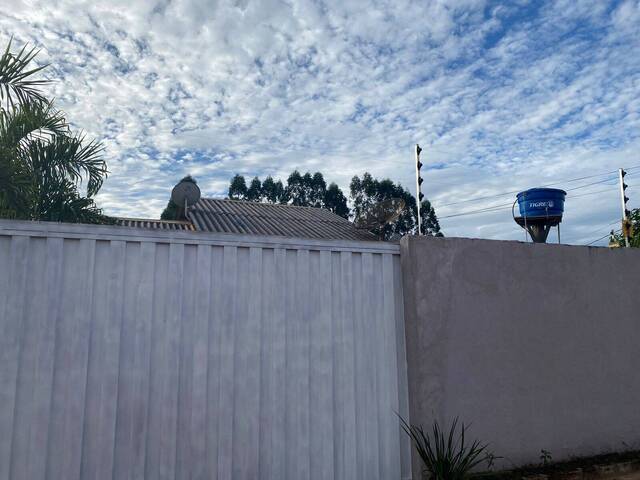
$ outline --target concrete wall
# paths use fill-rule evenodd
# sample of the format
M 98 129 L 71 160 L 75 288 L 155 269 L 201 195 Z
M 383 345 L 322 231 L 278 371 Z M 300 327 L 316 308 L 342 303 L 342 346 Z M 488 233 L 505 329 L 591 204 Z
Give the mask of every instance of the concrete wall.
M 388 479 L 409 477 L 409 446 L 394 413 L 408 414 L 399 246 L 372 242 L 328 242 L 187 232 L 169 232 L 128 228 L 1 221 L 0 229 L 0 480 L 151 479 Z
M 549 451 L 557 459 L 640 446 L 640 251 L 568 246 L 449 238 L 444 239 L 407 237 L 401 242 L 404 287 L 411 422 L 428 424 L 435 418 L 447 422 L 456 416 L 472 425 L 469 433 L 490 444 L 490 451 L 506 458 L 505 465 L 538 462 L 541 448 Z

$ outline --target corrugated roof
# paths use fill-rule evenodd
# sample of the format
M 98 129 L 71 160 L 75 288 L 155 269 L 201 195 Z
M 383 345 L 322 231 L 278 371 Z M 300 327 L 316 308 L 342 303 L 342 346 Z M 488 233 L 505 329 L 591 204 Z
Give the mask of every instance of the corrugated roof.
M 154 219 L 124 218 L 117 218 L 115 222 L 119 225 L 128 227 L 149 228 L 164 230 L 172 230 L 195 231 L 194 225 L 188 221 L 178 221 Z
M 224 199 L 202 198 L 194 206 L 189 208 L 188 215 L 196 230 L 202 231 L 257 235 L 265 235 L 307 238 L 378 241 L 378 238 L 370 232 L 358 229 L 349 221 L 325 209 Z

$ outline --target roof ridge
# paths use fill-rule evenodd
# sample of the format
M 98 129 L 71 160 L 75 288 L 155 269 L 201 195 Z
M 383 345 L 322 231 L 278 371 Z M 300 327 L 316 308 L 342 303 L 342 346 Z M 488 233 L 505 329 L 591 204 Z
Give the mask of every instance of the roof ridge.
M 113 217 L 117 220 L 139 221 L 152 222 L 158 222 L 178 224 L 191 224 L 191 222 L 187 220 L 177 220 L 155 219 L 149 218 L 133 217 Z
M 328 211 L 336 215 L 335 213 L 328 209 L 321 207 L 306 206 L 302 206 L 287 204 L 266 202 L 262 202 L 250 200 L 234 199 L 224 198 L 206 197 L 202 197 L 201 200 L 208 200 L 223 201 L 237 203 L 249 203 L 261 205 L 267 205 L 271 206 L 284 207 L 304 209 L 319 209 Z M 343 216 L 339 218 L 344 218 Z
M 311 223 L 339 224 L 343 224 L 344 221 L 350 222 L 342 217 L 339 216 L 340 220 L 327 219 L 319 218 L 297 218 L 294 220 L 298 222 Z M 248 212 L 236 213 L 238 212 L 215 212 L 219 215 L 222 215 L 240 217 L 249 217 L 259 219 L 271 218 L 272 219 L 277 217 Z

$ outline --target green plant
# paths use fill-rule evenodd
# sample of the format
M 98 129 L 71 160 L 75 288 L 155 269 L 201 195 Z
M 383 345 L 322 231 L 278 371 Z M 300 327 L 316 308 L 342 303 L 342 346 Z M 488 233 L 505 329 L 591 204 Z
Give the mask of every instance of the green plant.
M 465 433 L 466 429 L 464 423 L 460 423 L 460 429 L 458 429 L 458 417 L 454 419 L 448 433 L 441 429 L 437 421 L 433 422 L 431 432 L 425 433 L 423 427 L 409 424 L 400 416 L 401 426 L 410 438 L 413 445 L 416 449 L 424 465 L 423 476 L 427 476 L 433 480 L 462 480 L 468 477 L 471 470 L 482 462 L 495 460 L 496 456 L 486 453 L 487 445 L 475 440 L 470 444 L 466 443 Z
M 62 112 L 55 109 L 39 90 L 48 80 L 33 79 L 33 75 L 41 71 L 45 66 L 28 68 L 38 52 L 25 46 L 16 53 L 11 53 L 11 40 L 0 58 L 0 217 L 19 219 L 93 223 L 113 223 L 95 204 L 93 198 L 98 192 L 108 172 L 103 156 L 104 150 L 103 144 L 96 140 L 87 141 L 83 133 L 73 133 Z M 86 193 L 84 197 L 79 190 L 80 184 L 86 181 Z
M 631 225 L 630 238 L 629 246 L 633 248 L 640 248 L 640 207 L 632 210 L 629 216 L 629 221 Z M 622 233 L 616 233 L 612 231 L 610 241 L 611 243 L 616 244 L 621 247 L 625 247 L 625 240 Z
M 540 460 L 541 460 L 541 464 L 544 466 L 548 465 L 552 461 L 552 457 L 551 453 L 547 450 L 543 449 L 541 449 Z
M 505 457 L 497 456 L 492 452 L 490 452 L 486 454 L 485 459 L 487 463 L 487 469 L 488 471 L 492 471 L 495 464 L 495 461 L 499 459 L 503 459 Z

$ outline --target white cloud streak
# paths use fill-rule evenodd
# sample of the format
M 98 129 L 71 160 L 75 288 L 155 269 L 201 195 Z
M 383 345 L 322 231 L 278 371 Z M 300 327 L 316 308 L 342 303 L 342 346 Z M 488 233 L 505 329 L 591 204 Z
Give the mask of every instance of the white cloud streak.
M 110 214 L 157 217 L 167 200 L 171 186 L 183 175 L 194 173 L 207 196 L 223 195 L 232 174 L 286 176 L 293 168 L 319 170 L 346 189 L 351 176 L 367 171 L 413 186 L 412 145 L 423 144 L 427 168 L 425 190 L 441 217 L 514 200 L 512 196 L 438 208 L 452 201 L 526 188 L 640 163 L 640 1 L 605 1 L 512 2 L 508 5 L 480 0 L 410 2 L 310 1 L 71 1 L 43 2 L 36 0 L 5 3 L 0 8 L 0 35 L 42 47 L 41 61 L 50 63 L 51 93 L 75 125 L 106 143 L 111 174 L 97 200 Z M 568 200 L 563 237 L 574 243 L 586 243 L 602 235 L 601 228 L 620 216 L 614 183 L 611 192 Z M 446 235 L 520 239 L 523 235 L 506 211 L 442 219 Z M 636 206 L 640 204 L 640 175 L 629 181 Z M 589 193 L 609 186 L 598 185 L 574 193 Z

